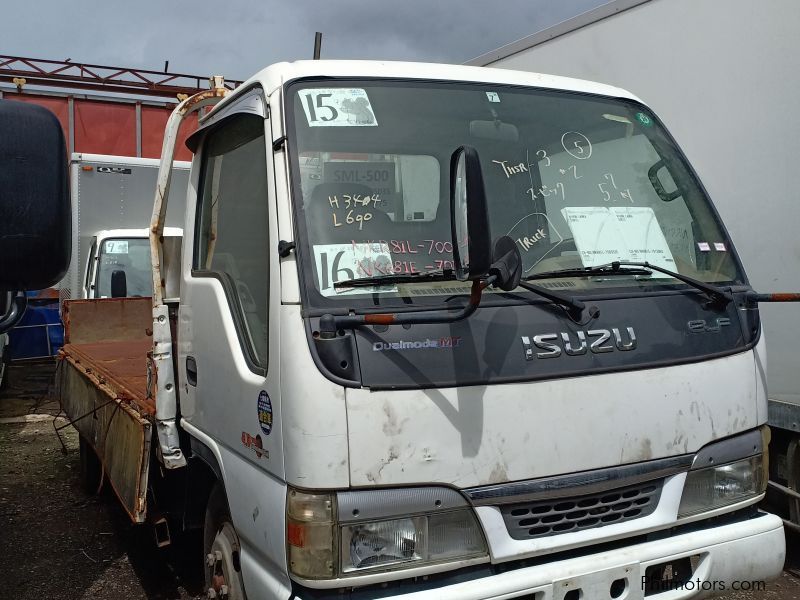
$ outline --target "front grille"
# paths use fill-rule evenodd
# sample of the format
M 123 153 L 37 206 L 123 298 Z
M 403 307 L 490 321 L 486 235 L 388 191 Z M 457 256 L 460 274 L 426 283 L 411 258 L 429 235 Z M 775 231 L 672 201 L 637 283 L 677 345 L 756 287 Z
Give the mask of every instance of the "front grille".
M 530 539 L 569 532 L 573 532 L 631 520 L 651 514 L 656 508 L 662 487 L 662 481 L 658 480 L 592 494 L 506 505 L 500 507 L 507 529 L 511 537 L 519 540 Z

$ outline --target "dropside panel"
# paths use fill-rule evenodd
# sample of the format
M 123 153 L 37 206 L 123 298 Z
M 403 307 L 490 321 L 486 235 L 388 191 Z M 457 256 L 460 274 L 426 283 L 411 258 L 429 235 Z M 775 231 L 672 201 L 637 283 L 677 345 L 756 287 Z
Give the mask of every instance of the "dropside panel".
M 133 522 L 144 522 L 146 515 L 146 496 L 152 434 L 152 419 L 155 412 L 155 404 L 148 390 L 148 354 L 152 349 L 152 323 L 150 298 L 116 298 L 68 301 L 64 303 L 65 344 L 59 355 L 60 362 L 56 376 L 56 388 L 63 409 L 81 435 L 94 449 L 104 468 L 105 475 Z
M 148 476 L 151 433 L 151 423 L 140 415 L 129 402 L 120 399 L 113 385 L 101 382 L 103 377 L 91 369 L 91 363 L 83 359 L 77 365 L 75 357 L 62 354 L 56 377 L 56 389 L 63 409 L 81 435 L 95 450 L 103 466 L 106 478 L 133 522 L 142 523 L 146 516 L 146 495 Z M 146 357 L 142 356 L 143 365 Z

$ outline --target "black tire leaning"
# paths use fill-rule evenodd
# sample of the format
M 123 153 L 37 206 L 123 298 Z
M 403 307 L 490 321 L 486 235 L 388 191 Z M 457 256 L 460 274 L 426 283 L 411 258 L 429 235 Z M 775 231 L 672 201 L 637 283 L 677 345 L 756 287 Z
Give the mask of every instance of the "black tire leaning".
M 80 478 L 82 487 L 86 493 L 92 495 L 96 494 L 100 485 L 102 475 L 102 465 L 93 448 L 82 436 L 79 436 L 80 466 Z

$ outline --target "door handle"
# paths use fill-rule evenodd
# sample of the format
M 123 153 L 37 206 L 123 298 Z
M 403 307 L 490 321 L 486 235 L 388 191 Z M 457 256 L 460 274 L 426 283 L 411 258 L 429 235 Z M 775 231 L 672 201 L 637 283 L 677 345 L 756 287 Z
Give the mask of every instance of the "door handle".
M 187 381 L 190 385 L 195 386 L 197 385 L 197 367 L 195 358 L 192 356 L 186 356 L 186 365 Z

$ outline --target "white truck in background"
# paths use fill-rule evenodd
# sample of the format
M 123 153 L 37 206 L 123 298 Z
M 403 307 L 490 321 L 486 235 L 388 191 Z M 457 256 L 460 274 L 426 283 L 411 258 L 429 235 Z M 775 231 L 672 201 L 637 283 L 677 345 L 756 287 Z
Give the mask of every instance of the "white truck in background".
M 800 113 L 795 106 L 800 95 L 800 8 L 795 0 L 750 1 L 746 0 L 614 0 L 596 9 L 475 58 L 467 64 L 562 75 L 605 82 L 631 90 L 646 101 L 674 133 L 703 182 L 733 238 L 753 286 L 763 292 L 797 287 L 800 277 L 800 240 L 796 157 L 800 156 Z M 772 506 L 785 514 L 787 527 L 800 532 L 800 374 L 797 345 L 800 317 L 796 306 L 769 303 L 761 308 L 768 355 L 769 423 L 772 429 L 770 480 Z
M 170 544 L 170 531 L 202 527 L 208 598 L 306 600 L 397 598 L 443 600 L 701 597 L 743 578 L 759 581 L 779 574 L 786 554 L 782 520 L 757 508 L 766 488 L 767 413 L 759 302 L 777 300 L 751 289 L 729 236 L 695 172 L 656 116 L 636 97 L 620 88 L 562 77 L 463 66 L 349 61 L 302 61 L 271 65 L 229 93 L 215 77 L 213 88 L 180 102 L 167 124 L 150 230 L 154 298 L 110 298 L 66 301 L 67 331 L 56 380 L 62 406 L 80 433 L 83 472 L 88 482 L 106 476 L 133 523 L 153 523 L 159 545 Z M 182 118 L 213 104 L 187 143 L 195 154 L 186 198 L 181 262 L 167 264 L 163 236 L 175 141 Z M 180 295 L 166 291 L 175 271 Z
M 70 169 L 73 219 L 72 230 L 72 257 L 68 272 L 58 286 L 60 299 L 111 297 L 115 295 L 148 296 L 152 294 L 148 228 L 159 163 L 156 159 L 74 153 L 71 158 Z M 166 220 L 167 226 L 164 231 L 167 256 L 180 257 L 183 215 L 190 163 L 176 161 L 173 168 L 173 181 L 176 187 L 171 188 L 170 208 Z M 117 276 L 115 290 L 112 294 L 112 275 L 114 271 L 125 273 L 125 277 Z M 171 293 L 173 281 L 169 285 Z
M 84 270 L 84 278 L 81 288 L 81 298 L 139 297 L 152 295 L 151 257 L 150 252 L 149 229 L 115 229 L 98 231 L 91 239 Z M 165 227 L 163 234 L 168 256 L 179 257 L 183 231 L 181 227 Z

